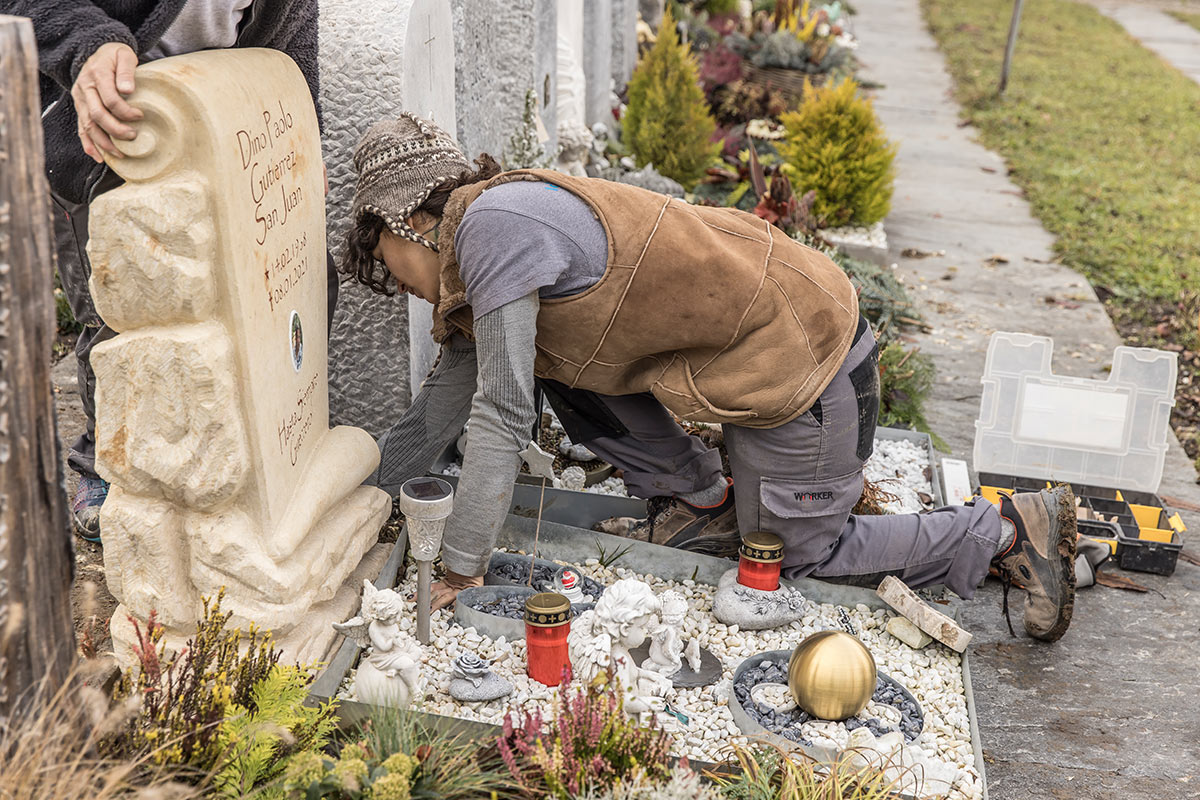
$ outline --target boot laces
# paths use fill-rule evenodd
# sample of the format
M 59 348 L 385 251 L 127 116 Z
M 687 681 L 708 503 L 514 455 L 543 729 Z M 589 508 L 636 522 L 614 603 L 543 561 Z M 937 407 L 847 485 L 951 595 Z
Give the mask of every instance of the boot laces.
M 1006 570 L 1002 570 L 1001 581 L 1002 579 L 1002 611 L 1010 634 L 1014 639 L 1017 636 L 1011 623 L 1009 603 L 1009 592 L 1012 586 L 1012 579 L 1011 574 Z

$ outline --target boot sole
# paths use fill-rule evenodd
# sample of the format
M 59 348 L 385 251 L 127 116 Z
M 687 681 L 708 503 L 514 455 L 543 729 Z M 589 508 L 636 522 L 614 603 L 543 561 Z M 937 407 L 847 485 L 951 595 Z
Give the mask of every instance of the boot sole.
M 1072 619 L 1076 585 L 1075 572 L 1075 560 L 1077 537 L 1077 517 L 1071 490 L 1066 488 L 1066 498 L 1060 499 L 1060 490 L 1043 491 L 1041 498 L 1046 508 L 1051 527 L 1047 557 L 1050 567 L 1051 577 L 1058 582 L 1058 589 L 1065 597 L 1062 610 L 1053 626 L 1044 634 L 1036 634 L 1027 630 L 1031 636 L 1047 641 L 1057 641 L 1066 633 Z
M 71 513 L 71 523 L 75 533 L 81 538 L 90 543 L 97 544 L 102 544 L 101 534 L 98 529 L 94 534 L 79 523 L 74 513 Z

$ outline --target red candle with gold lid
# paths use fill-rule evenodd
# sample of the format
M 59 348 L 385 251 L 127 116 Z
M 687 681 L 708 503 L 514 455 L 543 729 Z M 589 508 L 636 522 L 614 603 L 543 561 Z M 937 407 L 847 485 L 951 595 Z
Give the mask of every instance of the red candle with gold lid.
M 750 533 L 743 537 L 741 546 L 739 550 L 738 583 L 751 588 L 766 591 L 773 591 L 779 588 L 784 545 L 780 537 L 774 534 L 759 531 Z
M 568 636 L 570 631 L 571 603 L 564 595 L 552 591 L 532 595 L 525 603 L 525 620 L 527 655 L 527 675 L 546 686 L 559 686 L 563 679 L 564 672 L 570 665 L 568 649 Z

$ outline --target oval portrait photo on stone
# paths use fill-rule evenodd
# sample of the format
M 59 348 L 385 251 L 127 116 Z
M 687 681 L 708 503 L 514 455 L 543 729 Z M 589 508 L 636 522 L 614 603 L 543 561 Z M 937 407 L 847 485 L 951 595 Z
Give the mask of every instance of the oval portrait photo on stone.
M 292 364 L 295 371 L 299 372 L 302 364 L 304 347 L 302 326 L 300 317 L 297 311 L 293 310 L 290 316 L 290 322 L 289 326 L 290 334 L 290 349 Z

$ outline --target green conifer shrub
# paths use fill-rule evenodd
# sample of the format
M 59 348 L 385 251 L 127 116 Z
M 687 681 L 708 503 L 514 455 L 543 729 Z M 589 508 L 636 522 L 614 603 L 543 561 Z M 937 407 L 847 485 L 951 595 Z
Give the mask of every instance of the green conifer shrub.
M 628 87 L 628 103 L 623 125 L 623 141 L 634 155 L 639 168 L 652 163 L 660 173 L 677 181 L 689 190 L 694 187 L 716 155 L 720 144 L 710 141 L 716 127 L 699 82 L 698 66 L 687 45 L 679 41 L 672 14 L 668 10 L 664 15 L 656 44 L 640 60 Z
M 787 134 L 778 148 L 785 162 L 784 169 L 791 179 L 797 193 L 816 190 L 815 214 L 829 226 L 857 225 L 868 226 L 883 219 L 889 211 L 893 187 L 896 145 L 888 141 L 869 99 L 859 96 L 856 82 L 847 80 L 828 88 L 806 86 L 805 99 L 796 110 L 781 116 Z

